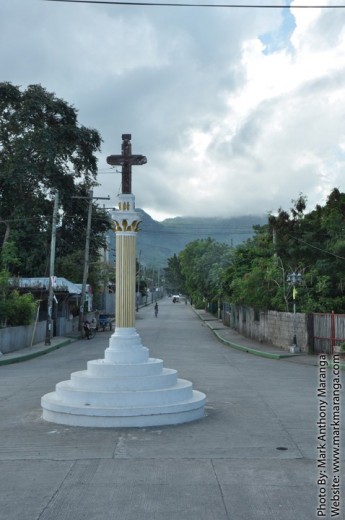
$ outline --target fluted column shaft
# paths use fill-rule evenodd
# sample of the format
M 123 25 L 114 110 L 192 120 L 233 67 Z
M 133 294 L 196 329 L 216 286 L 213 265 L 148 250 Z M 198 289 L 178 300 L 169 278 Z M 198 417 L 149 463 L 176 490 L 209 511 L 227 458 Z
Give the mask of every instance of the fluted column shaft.
M 116 327 L 129 328 L 135 326 L 135 312 L 136 260 L 136 232 L 125 232 L 117 231 L 116 236 Z
M 119 202 L 119 210 L 114 219 L 116 239 L 116 329 L 131 329 L 135 327 L 136 295 L 136 238 L 140 220 L 139 216 L 135 211 L 135 199 L 133 194 L 121 194 L 118 196 Z

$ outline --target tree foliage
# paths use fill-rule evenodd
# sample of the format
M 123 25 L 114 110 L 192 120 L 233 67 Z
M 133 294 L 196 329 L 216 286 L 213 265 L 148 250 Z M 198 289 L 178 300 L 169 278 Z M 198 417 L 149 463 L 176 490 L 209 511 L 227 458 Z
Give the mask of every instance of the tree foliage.
M 175 254 L 168 259 L 168 267 L 165 269 L 166 285 L 169 292 L 176 294 L 176 293 L 185 292 L 185 278 L 182 273 L 181 269 L 181 265 L 179 257 Z
M 190 242 L 179 255 L 171 258 L 168 263 L 167 275 L 168 279 L 176 282 L 174 289 L 184 291 L 192 298 L 195 305 L 200 306 L 204 305 L 205 301 L 216 301 L 223 292 L 223 274 L 230 261 L 231 251 L 227 245 L 217 242 L 210 238 Z
M 229 274 L 229 296 L 235 302 L 254 306 L 262 309 L 291 310 L 292 286 L 287 283 L 287 274 L 294 272 L 301 272 L 303 281 L 297 288 L 297 301 L 299 310 L 306 312 L 345 312 L 345 275 L 344 271 L 345 249 L 345 195 L 334 189 L 330 194 L 324 207 L 318 206 L 310 212 L 306 213 L 306 198 L 301 195 L 293 202 L 293 206 L 288 213 L 280 208 L 276 216 L 270 215 L 268 225 L 258 228 L 253 239 L 240 246 L 235 252 L 232 270 Z
M 97 131 L 78 124 L 76 109 L 63 100 L 48 92 L 41 85 L 31 85 L 24 91 L 8 82 L 2 82 L 0 86 L 0 236 L 1 262 L 11 273 L 26 276 L 43 276 L 48 274 L 52 214 L 55 190 L 59 191 L 60 206 L 57 239 L 57 274 L 69 278 L 76 276 L 73 281 L 81 281 L 82 268 L 70 270 L 71 263 L 75 257 L 80 257 L 85 246 L 85 236 L 87 215 L 88 193 L 96 184 L 97 166 L 96 152 L 100 150 L 101 138 Z M 94 205 L 93 210 L 90 263 L 97 259 L 99 247 L 104 245 L 104 232 L 111 226 L 106 214 Z
M 30 293 L 21 295 L 17 290 L 13 290 L 9 282 L 9 272 L 5 270 L 0 270 L 0 327 L 23 325 L 29 325 L 33 320 L 36 308 L 36 304 L 32 295 Z
M 306 212 L 306 198 L 302 195 L 292 202 L 292 207 L 287 211 L 280 208 L 276 215 L 269 216 L 267 225 L 255 227 L 253 237 L 232 250 L 228 247 L 210 240 L 199 240 L 188 244 L 178 257 L 179 266 L 174 259 L 170 264 L 179 269 L 185 280 L 185 289 L 199 301 L 205 299 L 213 302 L 220 294 L 230 302 L 265 310 L 292 311 L 293 287 L 287 280 L 288 274 L 298 272 L 302 274 L 302 282 L 297 288 L 297 307 L 300 312 L 345 312 L 345 194 L 334 188 L 330 194 L 324 206 L 318 206 L 310 212 Z

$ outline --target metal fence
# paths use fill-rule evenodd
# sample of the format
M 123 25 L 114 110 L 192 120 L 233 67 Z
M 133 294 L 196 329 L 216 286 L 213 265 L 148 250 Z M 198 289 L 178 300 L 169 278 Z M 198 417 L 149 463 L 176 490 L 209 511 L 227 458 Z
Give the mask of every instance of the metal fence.
M 313 314 L 313 349 L 315 353 L 321 353 L 332 354 L 335 345 L 339 345 L 345 341 L 345 314 L 327 313 L 329 314 Z

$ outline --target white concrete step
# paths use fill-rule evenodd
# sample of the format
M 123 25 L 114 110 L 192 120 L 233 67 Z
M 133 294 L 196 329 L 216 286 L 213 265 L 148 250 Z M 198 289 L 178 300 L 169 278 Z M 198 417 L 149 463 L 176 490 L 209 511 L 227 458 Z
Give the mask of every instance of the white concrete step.
M 56 423 L 76 426 L 99 427 L 139 427 L 165 425 L 179 424 L 196 420 L 204 417 L 205 396 L 203 393 L 193 390 L 190 399 L 183 402 L 152 406 L 133 406 L 129 408 L 123 407 L 95 407 L 86 405 L 82 406 L 68 404 L 60 401 L 57 397 L 56 392 L 49 393 L 42 397 L 41 403 L 43 408 L 43 419 Z
M 102 387 L 95 390 L 92 389 L 88 390 L 74 386 L 71 380 L 59 382 L 56 386 L 56 395 L 58 400 L 69 404 L 108 407 L 148 406 L 160 404 L 164 405 L 187 400 L 191 398 L 192 392 L 192 383 L 186 380 L 178 379 L 173 387 L 158 389 L 149 389 L 134 391 L 131 390 L 127 391 L 109 391 Z
M 104 377 L 108 378 L 121 376 L 122 377 L 127 376 L 131 377 L 138 376 L 152 375 L 161 373 L 163 366 L 163 362 L 161 359 L 149 358 L 146 362 L 142 363 L 120 364 L 110 363 L 103 359 L 92 360 L 87 362 L 87 371 L 92 375 L 96 377 Z
M 129 391 L 150 390 L 168 388 L 174 386 L 177 381 L 177 371 L 173 369 L 163 368 L 160 373 L 136 375 L 124 375 L 112 377 L 106 376 L 101 371 L 95 376 L 92 372 L 86 371 L 79 371 L 71 374 L 71 384 L 75 387 L 81 390 L 92 391 Z

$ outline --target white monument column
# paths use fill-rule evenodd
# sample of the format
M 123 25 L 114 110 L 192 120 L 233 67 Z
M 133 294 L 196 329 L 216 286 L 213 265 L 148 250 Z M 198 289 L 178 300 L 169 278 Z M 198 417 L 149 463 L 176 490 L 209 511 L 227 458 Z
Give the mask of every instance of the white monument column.
M 109 347 L 105 352 L 105 357 L 108 362 L 140 362 L 148 359 L 148 352 L 146 348 L 142 347 L 140 339 L 135 327 L 136 297 L 136 237 L 139 226 L 140 220 L 138 215 L 135 211 L 135 197 L 131 194 L 123 193 L 118 196 L 119 203 L 115 218 L 116 248 L 116 298 L 115 333 L 110 337 Z
M 115 330 L 109 341 L 109 345 L 104 354 L 104 358 L 87 362 L 87 370 L 72 373 L 70 380 L 61 382 L 56 385 L 55 391 L 44 395 L 41 400 L 43 419 L 56 423 L 79 426 L 106 427 L 139 427 L 178 424 L 203 418 L 206 395 L 194 390 L 191 382 L 178 378 L 176 370 L 163 367 L 163 360 L 149 357 L 149 350 L 141 344 L 141 339 L 135 328 L 136 237 L 140 221 L 135 209 L 135 199 L 131 191 L 131 166 L 145 164 L 147 157 L 131 154 L 131 134 L 123 134 L 122 155 L 114 155 L 107 158 L 109 164 L 122 166 L 122 192 L 119 196 L 119 205 L 115 220 L 116 242 L 116 317 Z
M 134 211 L 134 197 L 131 195 L 122 195 L 119 196 L 119 211 L 115 220 L 116 240 L 116 324 L 117 328 L 133 328 L 135 325 L 135 294 L 136 272 L 136 236 L 139 223 L 138 216 Z M 126 207 L 126 211 L 122 210 Z

